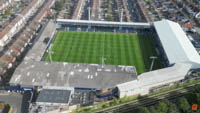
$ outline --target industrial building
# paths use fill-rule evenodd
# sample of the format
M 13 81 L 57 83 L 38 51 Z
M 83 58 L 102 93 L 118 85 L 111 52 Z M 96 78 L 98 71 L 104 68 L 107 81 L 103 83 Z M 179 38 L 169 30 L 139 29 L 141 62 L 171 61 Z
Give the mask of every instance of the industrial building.
M 50 105 L 57 106 L 64 105 L 62 106 L 67 105 L 68 105 L 70 100 L 71 94 L 71 90 L 61 89 L 42 89 L 39 94 L 38 99 L 37 97 L 36 104 L 39 105 L 47 105 L 45 106 Z

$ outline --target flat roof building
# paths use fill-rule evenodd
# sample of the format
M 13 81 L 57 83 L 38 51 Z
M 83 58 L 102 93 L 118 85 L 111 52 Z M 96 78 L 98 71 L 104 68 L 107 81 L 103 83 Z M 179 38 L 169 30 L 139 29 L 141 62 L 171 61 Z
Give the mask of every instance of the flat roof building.
M 19 65 L 19 66 L 14 73 L 13 76 L 10 81 L 10 84 L 20 84 L 20 85 L 25 87 L 40 86 L 54 86 L 67 87 L 88 88 L 97 88 L 95 89 L 111 88 L 115 87 L 117 84 L 127 82 L 133 80 L 137 78 L 137 75 L 136 70 L 134 66 L 121 66 L 107 65 L 102 67 L 102 65 L 94 64 L 90 64 L 70 63 L 52 62 L 52 63 L 40 61 L 40 62 L 29 60 L 30 61 L 25 61 Z
M 36 102 L 37 105 L 59 105 L 57 106 L 62 105 L 68 105 L 69 103 L 70 98 L 71 94 L 71 91 L 70 90 L 52 89 L 44 89 L 42 90 L 41 90 L 37 99 Z

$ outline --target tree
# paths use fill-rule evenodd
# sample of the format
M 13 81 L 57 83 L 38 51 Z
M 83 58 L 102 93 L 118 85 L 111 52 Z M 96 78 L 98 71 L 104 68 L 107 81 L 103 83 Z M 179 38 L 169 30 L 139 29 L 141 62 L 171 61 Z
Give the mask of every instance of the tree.
M 8 113 L 10 109 L 10 105 L 9 104 L 5 104 L 4 108 L 2 113 Z
M 179 110 L 178 109 L 176 105 L 170 102 L 168 105 L 168 109 L 167 113 L 178 113 Z
M 160 113 L 154 108 L 156 107 L 152 106 L 149 108 L 150 113 Z
M 137 108 L 134 112 L 135 113 L 150 113 L 150 112 L 147 108 L 143 107 L 139 107 L 141 108 Z
M 187 113 L 187 112 L 191 107 L 188 102 L 186 98 L 182 97 L 181 97 L 177 99 L 176 104 L 179 110 L 180 110 L 185 113 Z
M 167 113 L 168 109 L 168 104 L 166 103 L 169 103 L 165 100 L 162 100 L 158 102 L 155 106 L 155 108 L 158 112 L 163 113 Z
M 113 101 L 114 105 L 119 104 L 119 100 L 116 98 L 115 97 Z
M 187 95 L 186 99 L 187 98 L 189 103 L 194 104 L 198 104 L 199 106 L 200 102 L 200 87 L 198 86 L 197 86 Z
M 56 1 L 55 4 L 55 10 L 59 12 L 60 11 L 62 10 L 63 6 L 62 2 Z
M 5 12 L 6 15 L 9 16 L 11 15 L 11 10 L 9 9 L 8 8 Z
M 24 1 L 20 1 L 20 7 L 24 7 L 25 4 Z
M 114 21 L 114 19 L 112 15 L 108 15 L 107 18 L 108 21 Z

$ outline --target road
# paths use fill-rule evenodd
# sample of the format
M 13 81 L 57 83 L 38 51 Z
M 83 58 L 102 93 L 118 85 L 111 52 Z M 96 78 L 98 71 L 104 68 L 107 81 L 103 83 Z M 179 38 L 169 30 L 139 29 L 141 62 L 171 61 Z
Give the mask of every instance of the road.
M 13 110 L 13 113 L 21 113 L 21 111 L 23 96 L 21 94 L 15 93 L 10 93 L 8 94 L 0 94 L 0 102 L 4 102 L 7 103 L 12 106 Z

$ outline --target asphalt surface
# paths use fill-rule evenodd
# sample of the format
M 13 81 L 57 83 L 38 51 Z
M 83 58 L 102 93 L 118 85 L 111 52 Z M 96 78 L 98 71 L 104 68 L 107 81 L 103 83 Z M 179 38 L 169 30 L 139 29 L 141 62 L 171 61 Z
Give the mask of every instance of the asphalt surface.
M 7 103 L 12 106 L 13 110 L 13 113 L 28 113 L 28 105 L 29 105 L 28 103 L 28 99 L 31 97 L 26 94 L 23 95 L 18 93 L 6 93 L 4 94 L 0 93 L 0 102 L 4 102 Z
M 11 93 L 9 94 L 0 94 L 0 102 L 4 102 L 10 104 L 13 108 L 13 113 L 20 113 L 21 111 L 22 99 L 22 95 L 20 94 L 15 93 Z

